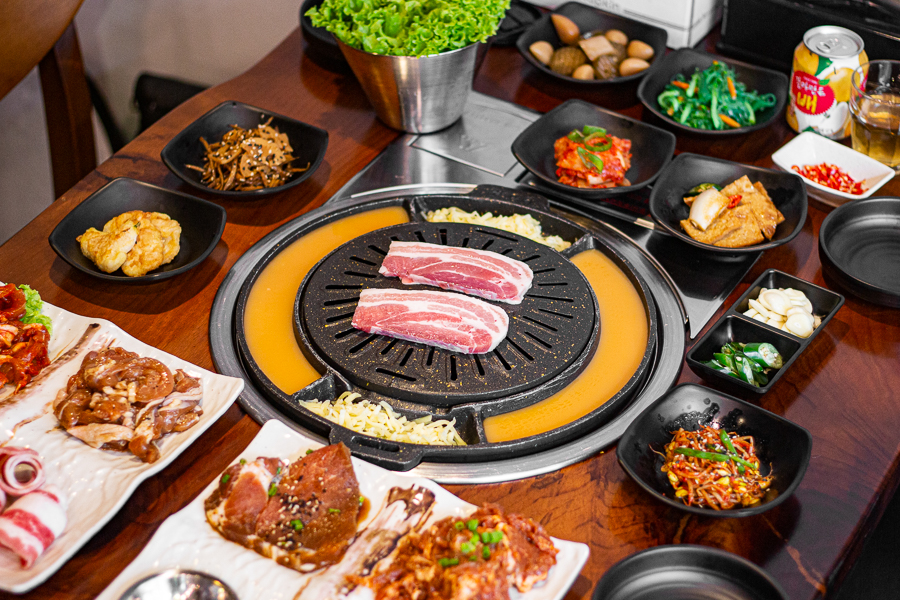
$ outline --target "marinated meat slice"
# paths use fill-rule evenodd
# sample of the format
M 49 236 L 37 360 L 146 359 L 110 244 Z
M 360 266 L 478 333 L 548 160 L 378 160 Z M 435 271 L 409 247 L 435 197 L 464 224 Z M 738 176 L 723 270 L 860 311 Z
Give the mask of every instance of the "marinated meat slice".
M 480 300 L 462 295 L 449 292 L 367 289 L 362 291 L 352 322 L 353 327 L 364 331 L 426 344 L 469 354 L 478 354 L 492 351 L 506 336 L 510 319 L 503 309 Z
M 410 531 L 419 528 L 430 516 L 435 497 L 431 490 L 416 485 L 409 488 L 394 487 L 390 490 L 384 506 L 359 536 L 351 544 L 342 560 L 309 581 L 307 586 L 296 596 L 296 600 L 318 600 L 326 598 L 333 600 L 347 597 L 361 580 L 374 570 L 379 562 L 391 554 L 400 539 Z
M 289 465 L 257 522 L 257 550 L 281 564 L 300 571 L 312 570 L 338 562 L 356 533 L 360 505 L 360 491 L 353 469 L 349 450 L 341 443 L 321 449 Z
M 228 468 L 219 480 L 219 486 L 205 502 L 205 508 L 208 522 L 227 539 L 252 549 L 257 541 L 256 530 L 257 520 L 269 501 L 268 491 L 273 481 L 285 464 L 280 459 L 261 457 L 254 461 L 237 463 Z
M 446 518 L 434 524 L 423 534 L 411 533 L 402 539 L 391 562 L 360 582 L 374 591 L 376 600 L 510 600 L 509 590 L 512 585 L 521 592 L 527 592 L 537 582 L 546 579 L 550 569 L 556 562 L 557 549 L 539 523 L 514 515 L 506 515 L 496 506 L 488 505 L 464 519 Z
M 399 277 L 403 283 L 428 285 L 479 296 L 483 298 L 514 304 L 521 303 L 533 280 L 532 270 L 525 263 L 494 252 L 419 242 L 409 242 L 393 241 L 378 273 L 390 277 Z

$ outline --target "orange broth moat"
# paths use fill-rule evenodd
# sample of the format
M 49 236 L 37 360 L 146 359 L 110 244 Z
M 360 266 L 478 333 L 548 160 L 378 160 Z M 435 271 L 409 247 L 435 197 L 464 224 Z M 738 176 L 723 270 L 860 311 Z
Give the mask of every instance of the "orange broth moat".
M 245 337 L 250 352 L 260 368 L 278 388 L 291 395 L 320 378 L 321 374 L 306 359 L 295 340 L 293 324 L 293 309 L 298 289 L 309 270 L 328 253 L 339 246 L 363 234 L 392 225 L 407 223 L 409 219 L 407 211 L 401 207 L 390 207 L 368 211 L 347 217 L 320 227 L 304 236 L 283 250 L 267 265 L 254 284 L 248 297 L 244 318 Z
M 493 443 L 518 439 L 552 430 L 576 420 L 601 406 L 619 391 L 636 371 L 645 353 L 649 335 L 646 311 L 639 295 L 626 275 L 608 257 L 596 250 L 589 250 L 574 256 L 571 260 L 583 273 L 593 288 L 598 301 L 601 326 L 600 338 L 596 352 L 586 368 L 573 382 L 556 394 L 529 407 L 485 419 L 484 428 L 488 441 Z

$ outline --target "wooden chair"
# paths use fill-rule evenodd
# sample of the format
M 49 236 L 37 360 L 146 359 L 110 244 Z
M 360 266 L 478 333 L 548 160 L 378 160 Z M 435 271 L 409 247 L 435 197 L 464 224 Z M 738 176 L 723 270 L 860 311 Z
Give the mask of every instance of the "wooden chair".
M 0 98 L 5 97 L 35 66 L 39 66 L 49 140 L 55 197 L 60 196 L 95 168 L 96 162 L 91 113 L 91 101 L 73 19 L 83 0 L 0 0 Z

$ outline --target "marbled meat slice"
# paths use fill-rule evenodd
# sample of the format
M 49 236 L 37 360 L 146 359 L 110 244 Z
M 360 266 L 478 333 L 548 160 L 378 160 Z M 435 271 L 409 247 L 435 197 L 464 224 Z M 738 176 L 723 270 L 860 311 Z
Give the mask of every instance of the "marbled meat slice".
M 372 590 L 377 600 L 509 600 L 511 586 L 523 593 L 528 592 L 534 584 L 545 579 L 556 560 L 557 549 L 541 526 L 533 521 L 516 515 L 507 515 L 498 507 L 489 504 L 463 519 L 450 517 L 437 522 L 422 534 L 412 532 L 401 540 L 391 562 L 359 582 Z
M 208 522 L 225 538 L 249 548 L 254 548 L 257 540 L 256 530 L 257 520 L 269 501 L 268 492 L 275 478 L 286 465 L 281 459 L 261 457 L 253 461 L 243 461 L 230 466 L 221 476 L 218 486 L 211 496 L 206 499 L 205 508 Z
M 256 543 L 256 551 L 298 571 L 309 571 L 339 562 L 356 533 L 360 508 L 360 489 L 352 466 L 350 452 L 342 443 L 323 448 L 292 463 L 287 467 L 257 521 L 256 532 L 259 538 Z
M 532 287 L 533 273 L 527 264 L 490 251 L 417 242 L 393 241 L 378 273 L 389 277 L 399 277 L 403 283 L 429 285 L 474 295 L 491 300 L 515 304 L 521 303 L 526 292 Z
M 468 354 L 479 354 L 492 351 L 507 335 L 509 318 L 503 309 L 480 300 L 454 293 L 422 290 L 367 289 L 362 291 L 352 321 L 353 327 L 364 331 L 426 344 Z

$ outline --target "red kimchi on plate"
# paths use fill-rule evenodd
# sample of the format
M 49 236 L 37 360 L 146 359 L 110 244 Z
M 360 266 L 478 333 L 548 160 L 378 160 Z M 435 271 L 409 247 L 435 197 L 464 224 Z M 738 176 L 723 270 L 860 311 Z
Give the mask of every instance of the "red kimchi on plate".
M 582 131 L 576 129 L 554 142 L 554 152 L 557 168 L 556 173 L 560 183 L 579 188 L 608 188 L 632 185 L 625 176 L 631 165 L 631 140 L 618 138 L 608 134 L 604 128 L 585 125 Z

